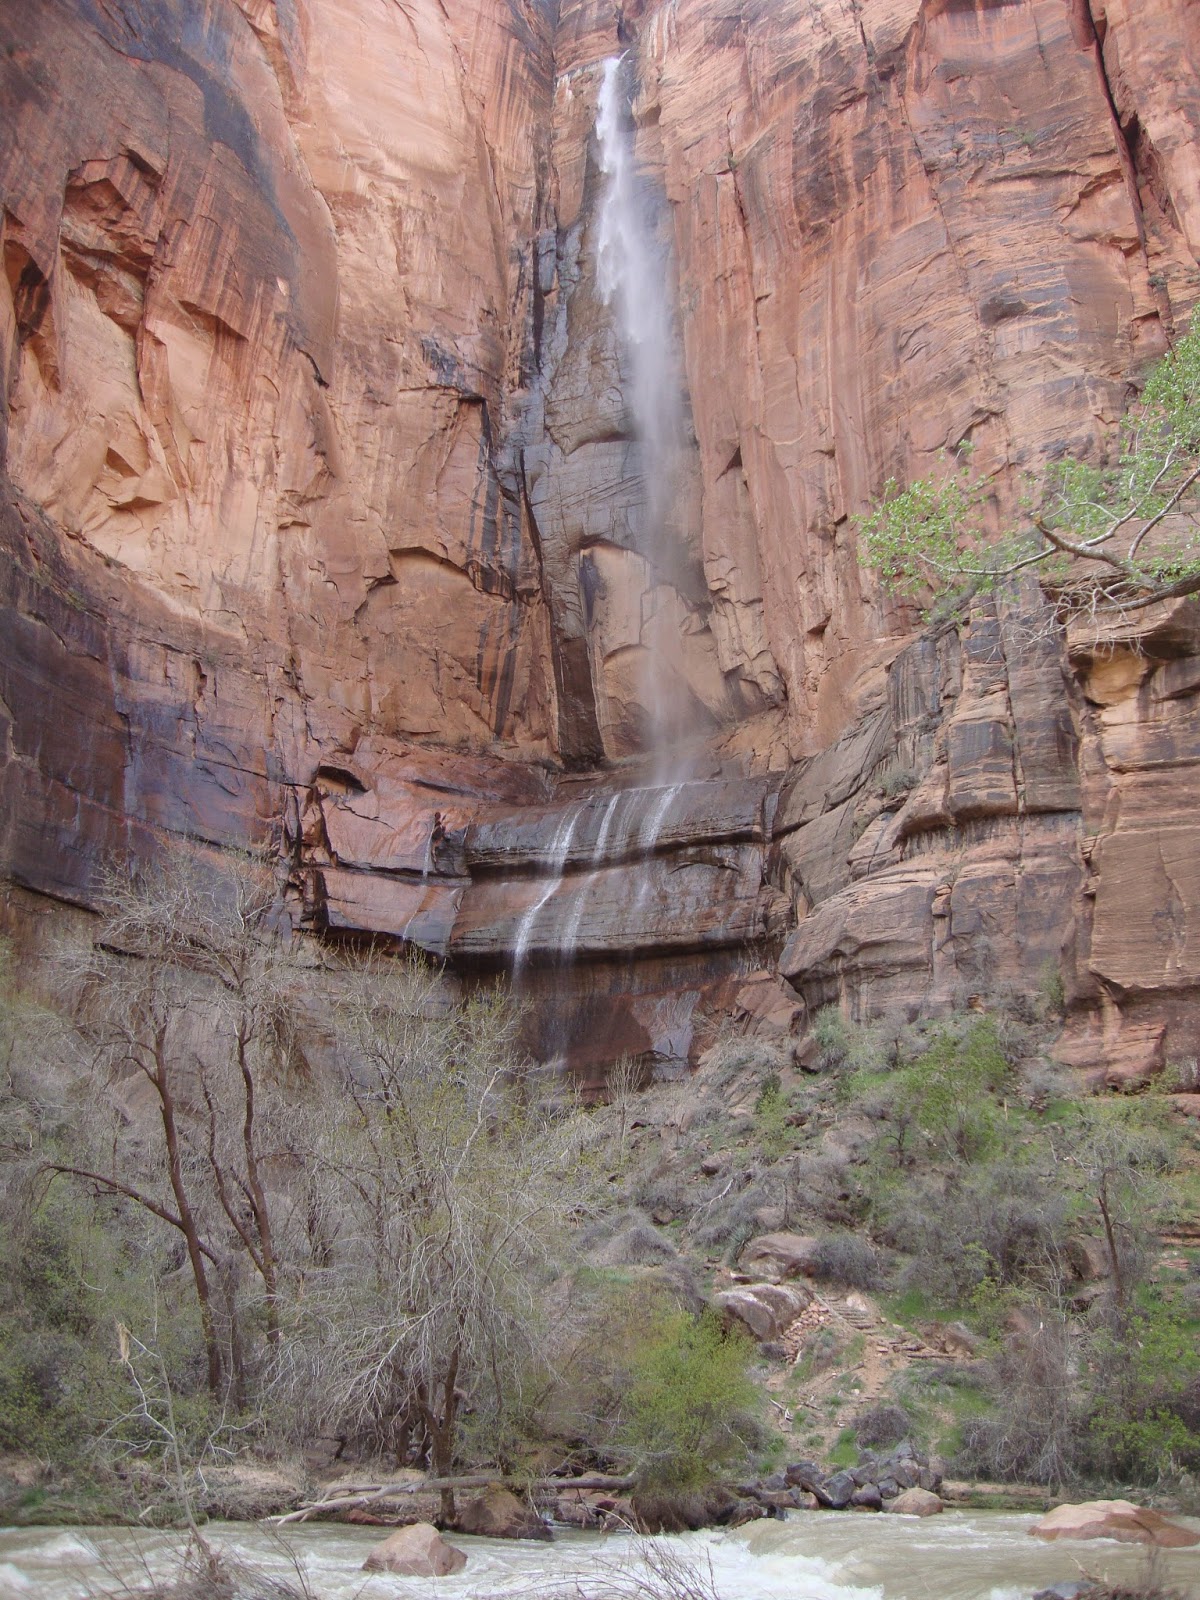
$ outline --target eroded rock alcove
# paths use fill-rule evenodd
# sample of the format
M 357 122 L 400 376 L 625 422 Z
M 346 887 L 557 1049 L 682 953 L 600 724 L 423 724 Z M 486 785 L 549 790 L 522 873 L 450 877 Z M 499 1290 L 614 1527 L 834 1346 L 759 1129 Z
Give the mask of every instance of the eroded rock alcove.
M 1200 617 L 1192 601 L 1146 613 L 1135 635 L 1057 637 L 1035 591 L 983 602 L 935 631 L 882 594 L 858 558 L 854 523 L 891 474 L 907 480 L 968 438 L 1002 520 L 1026 470 L 1066 450 L 1103 454 L 1139 378 L 1187 321 L 1200 284 L 1200 22 L 1184 0 L 663 0 L 475 0 L 461 5 L 371 0 L 48 0 L 1 16 L 4 403 L 0 661 L 0 846 L 17 922 L 43 897 L 87 904 L 103 861 L 275 839 L 288 857 L 299 924 L 411 940 L 468 973 L 507 969 L 519 947 L 551 1052 L 567 1012 L 581 1025 L 565 1042 L 585 1067 L 625 1050 L 685 1062 L 698 1002 L 733 971 L 773 965 L 809 1006 L 953 1003 L 989 984 L 1061 976 L 1072 1017 L 1067 1054 L 1119 1075 L 1187 1050 L 1195 1020 Z M 629 358 L 596 275 L 602 174 L 595 127 L 604 60 L 625 52 L 640 204 L 661 256 L 684 433 L 662 543 L 648 545 L 644 443 L 632 421 Z M 646 753 L 646 683 L 667 674 L 694 733 L 686 767 L 665 774 Z

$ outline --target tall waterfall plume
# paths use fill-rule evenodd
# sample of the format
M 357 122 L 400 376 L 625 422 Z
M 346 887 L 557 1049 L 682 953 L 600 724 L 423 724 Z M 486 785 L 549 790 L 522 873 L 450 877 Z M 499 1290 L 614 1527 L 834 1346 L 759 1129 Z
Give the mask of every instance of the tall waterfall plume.
M 638 188 L 625 56 L 604 61 L 596 125 L 601 169 L 606 179 L 599 214 L 598 285 L 603 300 L 612 307 L 629 360 L 632 383 L 630 399 L 635 432 L 644 452 L 643 469 L 646 490 L 648 555 L 663 557 L 662 534 L 685 430 L 667 289 L 666 264 Z
M 681 367 L 669 297 L 669 255 L 656 234 L 653 216 L 636 169 L 628 57 L 614 56 L 604 61 L 596 122 L 599 163 L 604 180 L 598 215 L 597 285 L 601 298 L 612 309 L 628 379 L 627 401 L 638 448 L 644 513 L 637 546 L 649 569 L 642 619 L 642 638 L 648 652 L 644 699 L 650 714 L 649 745 L 658 755 L 687 732 L 688 692 L 669 662 L 679 651 L 672 624 L 674 608 L 663 609 L 663 600 L 672 592 L 684 556 L 677 532 L 668 525 L 679 493 L 687 427 L 682 399 Z

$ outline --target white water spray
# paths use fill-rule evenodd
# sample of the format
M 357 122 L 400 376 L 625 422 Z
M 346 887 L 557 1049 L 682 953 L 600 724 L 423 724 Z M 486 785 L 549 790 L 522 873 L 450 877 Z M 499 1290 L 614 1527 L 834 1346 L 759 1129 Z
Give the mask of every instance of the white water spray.
M 564 929 L 559 958 L 569 963 L 573 958 L 586 902 L 596 878 L 599 867 L 604 863 L 606 846 L 616 812 L 625 793 L 621 791 L 615 791 L 610 797 L 602 817 L 590 858 L 590 870 L 581 876 L 576 886 L 571 912 Z
M 640 911 L 649 893 L 652 880 L 652 862 L 660 836 L 674 800 L 684 787 L 683 783 L 677 782 L 666 787 L 662 790 L 649 820 L 649 825 L 640 841 L 642 858 L 644 865 L 634 907 L 635 911 Z
M 635 433 L 644 450 L 643 471 L 647 503 L 649 548 L 645 552 L 652 561 L 663 553 L 658 546 L 671 494 L 683 432 L 683 417 L 672 337 L 672 321 L 667 292 L 667 265 L 639 192 L 625 68 L 625 56 L 605 60 L 596 121 L 600 165 L 606 179 L 599 212 L 598 286 L 604 302 L 613 307 L 631 369 L 631 405 Z
M 679 492 L 685 424 L 669 296 L 669 262 L 656 234 L 637 176 L 626 56 L 604 61 L 596 124 L 600 167 L 605 179 L 598 215 L 597 287 L 604 302 L 612 307 L 629 377 L 628 401 L 640 457 L 644 512 L 639 548 L 649 567 L 642 621 L 643 643 L 652 635 L 657 591 L 675 567 L 667 526 L 669 513 Z M 673 716 L 662 660 L 648 667 L 645 699 L 651 714 L 651 743 L 660 747 L 669 737 Z
M 539 914 L 560 884 L 573 837 L 586 806 L 576 804 L 559 819 L 551 845 L 550 856 L 550 870 L 541 892 L 524 913 L 519 925 L 513 949 L 513 979 L 518 979 L 535 931 Z

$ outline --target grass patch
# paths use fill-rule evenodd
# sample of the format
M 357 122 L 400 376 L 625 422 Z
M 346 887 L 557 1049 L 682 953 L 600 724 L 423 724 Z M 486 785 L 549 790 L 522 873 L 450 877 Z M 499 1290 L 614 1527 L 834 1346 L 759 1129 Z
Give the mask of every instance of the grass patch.
M 924 1289 L 914 1286 L 897 1295 L 885 1299 L 883 1305 L 888 1318 L 906 1329 L 913 1329 L 919 1322 L 931 1320 L 935 1314 L 934 1304 Z

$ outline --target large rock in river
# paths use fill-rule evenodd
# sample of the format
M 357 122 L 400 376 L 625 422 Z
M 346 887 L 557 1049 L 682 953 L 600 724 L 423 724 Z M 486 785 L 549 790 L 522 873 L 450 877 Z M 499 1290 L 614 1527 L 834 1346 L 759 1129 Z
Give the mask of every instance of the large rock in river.
M 363 1565 L 363 1570 L 370 1572 L 388 1572 L 403 1576 L 440 1577 L 461 1571 L 468 1561 L 465 1553 L 444 1541 L 430 1523 L 417 1523 L 396 1530 L 370 1553 Z
M 497 1484 L 489 1486 L 465 1506 L 458 1517 L 458 1530 L 463 1533 L 498 1538 L 550 1539 L 551 1535 L 546 1525 L 533 1509 L 510 1491 Z
M 1123 1542 L 1137 1542 L 1172 1548 L 1200 1545 L 1200 1534 L 1153 1511 L 1123 1500 L 1099 1500 L 1058 1506 L 1030 1529 L 1032 1535 L 1046 1540 L 1107 1538 Z
M 944 1509 L 942 1500 L 937 1494 L 919 1487 L 913 1487 L 905 1490 L 895 1497 L 886 1508 L 891 1513 L 916 1516 L 922 1518 L 941 1513 Z

